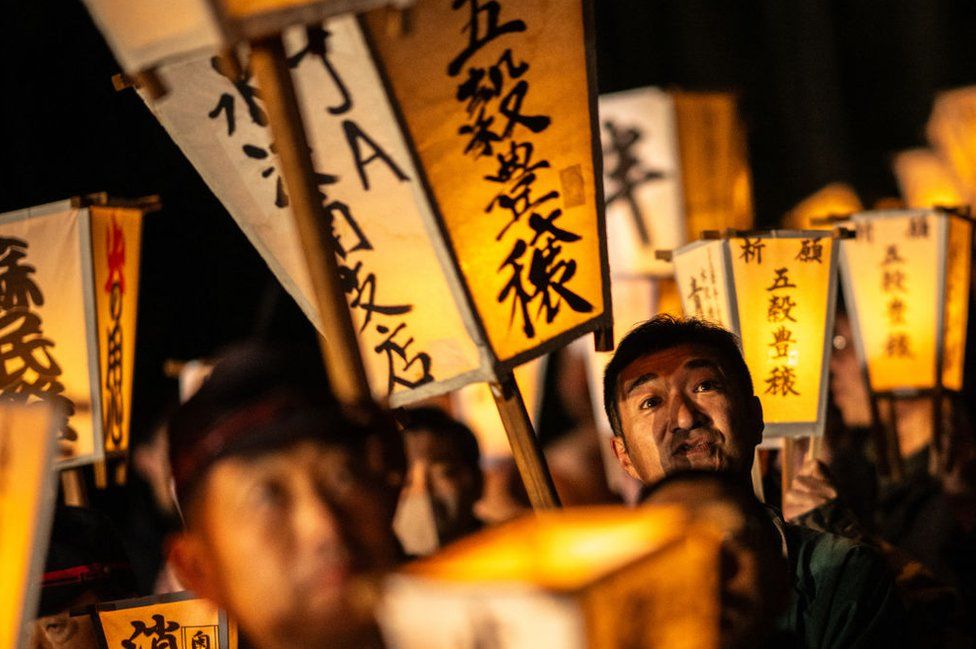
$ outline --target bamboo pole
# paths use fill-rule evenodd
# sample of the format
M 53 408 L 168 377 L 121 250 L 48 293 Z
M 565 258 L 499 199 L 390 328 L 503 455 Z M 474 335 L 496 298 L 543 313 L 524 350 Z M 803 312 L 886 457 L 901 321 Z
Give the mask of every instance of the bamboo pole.
M 312 286 L 313 298 L 322 328 L 319 338 L 326 369 L 334 395 L 341 403 L 354 405 L 370 402 L 370 392 L 364 367 L 359 352 L 357 337 L 339 278 L 331 232 L 314 179 L 314 169 L 298 102 L 280 35 L 252 41 L 251 46 L 251 66 L 266 107 L 305 260 Z
M 781 480 L 782 498 L 785 499 L 785 496 L 789 489 L 795 476 L 796 440 L 790 437 L 784 437 L 780 456 L 781 472 Z
M 86 507 L 88 504 L 87 494 L 81 469 L 66 469 L 61 471 L 60 478 L 64 499 L 64 504 L 69 506 L 80 507 Z
M 509 373 L 501 378 L 500 382 L 490 384 L 492 393 L 511 446 L 516 464 L 532 505 L 536 510 L 557 508 L 561 505 L 545 459 L 531 423 L 523 398 L 513 375 Z

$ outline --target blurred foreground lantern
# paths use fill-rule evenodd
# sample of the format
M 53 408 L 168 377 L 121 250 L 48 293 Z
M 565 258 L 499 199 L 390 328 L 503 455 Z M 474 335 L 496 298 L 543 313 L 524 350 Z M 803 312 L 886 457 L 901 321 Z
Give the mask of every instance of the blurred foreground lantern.
M 832 335 L 836 294 L 835 270 L 837 240 L 831 232 L 782 230 L 756 233 L 733 233 L 730 238 L 715 238 L 694 242 L 672 253 L 685 314 L 719 324 L 740 336 L 744 358 L 752 376 L 755 391 L 762 403 L 765 423 L 764 437 L 820 436 L 824 430 L 827 394 L 828 362 Z
M 676 649 L 718 647 L 720 535 L 710 527 L 690 522 L 679 509 L 646 507 L 632 510 L 609 508 L 578 509 L 526 517 L 462 540 L 435 556 L 412 564 L 388 580 L 379 621 L 389 644 L 404 649 L 447 649 L 460 646 L 518 649 L 546 646 L 566 649 L 643 647 Z M 437 625 L 430 624 L 431 611 L 436 611 Z
M 25 636 L 29 622 L 35 617 L 55 500 L 56 490 L 52 468 L 58 419 L 50 408 L 5 403 L 0 405 L 0 567 L 0 647 L 11 648 L 26 646 Z
M 946 161 L 956 180 L 967 198 L 966 203 L 971 203 L 976 195 L 976 85 L 938 93 L 927 126 L 927 136 L 942 159 Z
M 972 222 L 949 211 L 935 209 L 864 212 L 853 215 L 851 221 L 857 237 L 844 242 L 841 251 L 841 276 L 859 358 L 866 367 L 870 388 L 874 394 L 920 392 L 944 389 L 956 391 L 962 390 L 969 297 L 972 231 Z
M 0 377 L 0 394 L 4 400 L 26 402 L 49 401 L 58 405 L 64 417 L 58 439 L 57 463 L 60 469 L 90 463 L 109 455 L 123 455 L 128 447 L 137 312 L 142 215 L 146 210 L 157 209 L 154 199 L 126 206 L 114 206 L 101 196 L 96 201 L 66 201 L 0 214 L 0 320 L 4 325 L 4 369 Z
M 945 207 L 961 206 L 968 203 L 955 177 L 943 159 L 933 151 L 925 149 L 913 149 L 896 154 L 893 164 L 893 169 L 907 207 L 926 209 L 940 206 Z
M 151 597 L 98 604 L 91 614 L 98 634 L 105 647 L 165 647 L 169 649 L 237 649 L 236 625 L 228 620 L 226 613 L 207 600 L 196 598 L 187 591 Z

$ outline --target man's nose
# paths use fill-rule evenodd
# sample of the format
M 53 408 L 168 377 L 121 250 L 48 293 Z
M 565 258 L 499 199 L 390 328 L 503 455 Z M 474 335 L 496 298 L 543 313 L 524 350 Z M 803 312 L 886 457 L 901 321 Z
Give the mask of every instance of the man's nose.
M 321 547 L 341 544 L 342 539 L 340 518 L 335 507 L 321 491 L 309 485 L 296 499 L 293 515 L 293 521 L 296 537 L 303 547 L 314 551 Z
M 692 399 L 682 392 L 679 392 L 673 396 L 671 401 L 670 426 L 672 430 L 682 429 L 689 430 L 701 426 L 704 420 L 704 415 Z

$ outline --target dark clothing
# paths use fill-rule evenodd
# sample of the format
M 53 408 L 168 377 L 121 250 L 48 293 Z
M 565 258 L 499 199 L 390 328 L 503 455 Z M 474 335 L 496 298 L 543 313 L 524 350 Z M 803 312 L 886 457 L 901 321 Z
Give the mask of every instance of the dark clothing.
M 904 610 L 897 596 L 893 577 L 877 550 L 842 537 L 784 523 L 776 512 L 774 520 L 783 535 L 793 576 L 794 598 L 787 613 L 780 621 L 780 627 L 795 634 L 806 648 L 903 647 Z

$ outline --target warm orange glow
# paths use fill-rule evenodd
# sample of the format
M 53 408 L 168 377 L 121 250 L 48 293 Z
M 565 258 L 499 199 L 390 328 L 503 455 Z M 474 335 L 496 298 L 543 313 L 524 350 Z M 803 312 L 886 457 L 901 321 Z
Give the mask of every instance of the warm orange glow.
M 976 192 L 976 132 L 976 86 L 969 86 L 938 94 L 927 127 L 927 136 L 944 161 L 945 160 L 964 194 L 972 199 Z
M 845 183 L 831 183 L 804 199 L 785 215 L 783 223 L 785 228 L 798 229 L 829 229 L 833 226 L 816 223 L 817 219 L 833 216 L 844 216 L 863 210 L 861 201 L 852 187 Z
M 973 227 L 971 222 L 958 218 L 950 218 L 949 225 L 946 264 L 943 341 L 943 368 L 942 379 L 944 387 L 953 390 L 962 390 L 969 305 Z
M 735 327 L 730 299 L 725 244 L 723 240 L 696 241 L 674 253 L 675 275 L 684 315 L 709 321 L 731 330 Z
M 703 230 L 751 229 L 753 221 L 750 174 L 745 143 L 745 130 L 739 119 L 734 95 L 726 93 L 675 92 L 673 96 L 676 111 L 687 234 L 689 240 L 697 239 Z
M 135 341 L 141 253 L 141 230 L 142 214 L 140 210 L 121 208 L 91 207 L 92 258 L 97 327 L 104 445 L 106 453 L 124 453 L 128 448 L 131 417 L 132 385 L 136 347 Z
M 900 153 L 895 157 L 893 168 L 906 204 L 910 208 L 930 208 L 940 206 L 960 206 L 967 203 L 952 173 L 943 160 L 935 152 L 925 149 L 914 149 Z
M 167 623 L 177 623 L 178 627 L 175 632 L 178 647 L 187 649 L 198 646 L 215 648 L 226 645 L 227 639 L 221 635 L 229 630 L 225 627 L 221 630 L 220 611 L 212 602 L 202 599 L 183 599 L 178 601 L 158 602 L 141 602 L 134 600 L 130 603 L 120 601 L 118 610 L 101 610 L 97 613 L 104 635 L 106 647 L 122 647 L 133 636 L 133 621 L 143 622 L 150 630 L 155 624 L 154 616 L 158 615 L 163 617 Z M 209 640 L 209 644 L 195 644 L 192 639 L 205 637 Z
M 470 43 L 466 31 L 470 12 L 436 0 L 420 0 L 411 6 L 411 29 L 405 34 L 389 35 L 385 11 L 367 13 L 365 21 L 424 170 L 463 278 L 493 351 L 502 360 L 533 349 L 551 337 L 599 317 L 604 312 L 600 236 L 598 225 L 592 141 L 582 3 L 578 1 L 505 3 L 498 20 L 523 20 L 526 29 L 493 40 L 459 63 L 454 77 L 447 72 Z M 515 65 L 529 64 L 518 76 L 526 92 L 520 114 L 540 117 L 532 127 L 512 122 L 513 131 L 486 147 L 470 133 L 480 111 L 470 114 L 456 95 L 471 68 L 493 66 L 510 50 Z M 543 219 L 559 214 L 553 225 L 571 236 L 533 233 L 528 213 L 513 219 L 513 210 L 500 205 L 499 198 L 537 201 L 554 192 L 558 194 L 532 208 Z M 514 155 L 523 162 L 528 149 L 513 146 L 530 143 L 531 163 L 547 163 L 535 169 L 531 193 L 522 195 L 515 176 L 499 179 L 500 159 Z M 553 271 L 552 281 L 562 284 L 557 292 L 551 286 L 538 292 L 529 277 L 529 267 Z M 492 132 L 505 133 L 507 120 L 499 111 L 501 99 L 491 99 L 484 115 L 493 117 Z M 523 310 L 518 291 L 533 296 Z
M 943 302 L 940 269 L 946 262 L 945 248 L 949 234 L 949 217 L 939 212 L 914 210 L 864 212 L 854 216 L 852 222 L 857 232 L 857 239 L 844 241 L 842 270 L 848 307 L 852 306 L 857 325 L 856 332 L 866 361 L 872 389 L 876 391 L 932 388 L 936 386 L 938 337 Z M 957 247 L 951 279 L 953 303 L 945 306 L 953 321 L 947 336 L 952 340 L 953 360 L 946 373 L 955 386 L 961 380 L 961 352 L 964 348 L 965 310 L 968 299 L 968 282 L 961 273 L 968 275 L 968 256 Z M 968 224 L 956 229 L 956 246 L 961 246 L 970 229 Z
M 828 325 L 832 317 L 829 293 L 832 282 L 834 240 L 829 235 L 822 238 L 762 238 L 761 263 L 758 256 L 750 258 L 744 251 L 759 239 L 730 239 L 730 246 L 744 357 L 752 375 L 756 392 L 762 402 L 764 419 L 767 424 L 817 423 L 821 411 L 824 364 L 824 349 Z
M 52 455 L 54 447 L 54 430 L 50 412 L 44 408 L 17 406 L 9 404 L 0 407 L 0 564 L 3 568 L 0 572 L 0 647 L 17 647 L 21 626 L 32 618 L 39 590 L 37 586 L 43 569 L 50 517 L 54 506 L 52 478 Z

